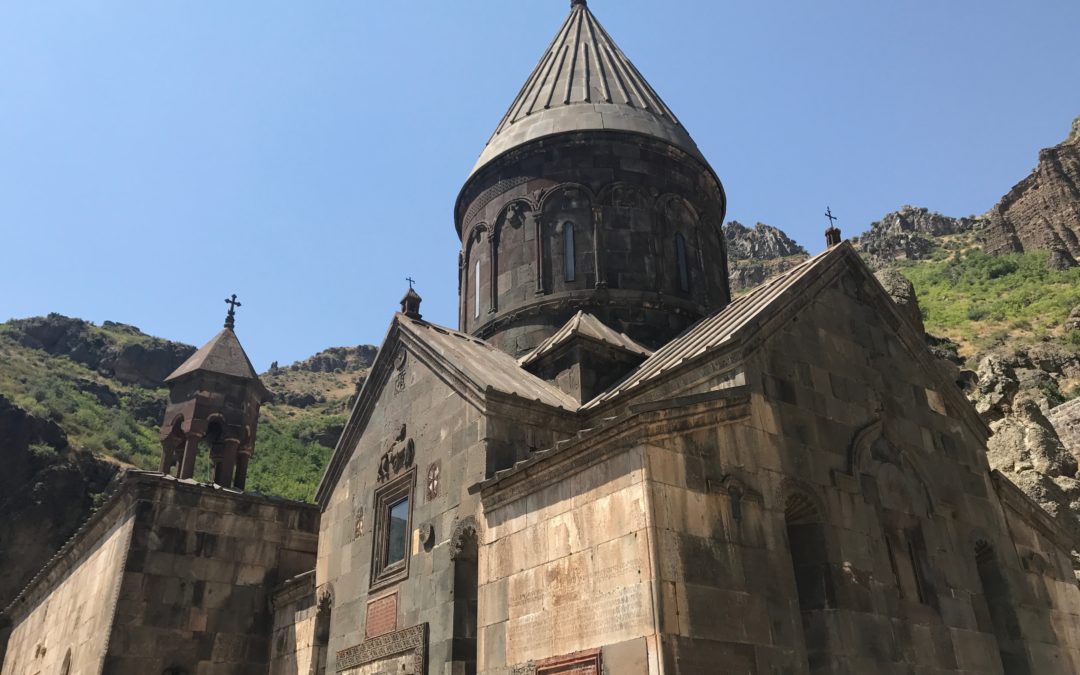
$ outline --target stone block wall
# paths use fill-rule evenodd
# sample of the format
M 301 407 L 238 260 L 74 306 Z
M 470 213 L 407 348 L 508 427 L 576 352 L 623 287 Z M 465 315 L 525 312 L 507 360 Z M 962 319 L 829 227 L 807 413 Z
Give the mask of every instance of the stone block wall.
M 271 630 L 270 591 L 278 583 L 314 566 L 319 516 L 315 506 L 236 493 L 154 476 L 144 476 L 136 487 L 136 519 L 104 671 L 116 675 L 144 675 L 178 667 L 191 675 L 267 673 Z
M 480 626 L 479 673 L 535 672 L 538 663 L 587 650 L 600 650 L 605 672 L 636 675 L 658 672 L 654 634 L 653 557 L 647 514 L 649 497 L 644 480 L 644 448 L 637 447 L 618 453 L 580 472 L 565 474 L 562 481 L 486 510 L 480 564 L 479 621 Z
M 273 631 L 271 639 L 269 675 L 309 675 L 313 673 L 320 673 L 319 666 L 325 667 L 325 645 L 316 640 L 316 622 L 318 611 L 315 586 L 314 570 L 287 581 L 275 591 L 272 598 L 273 608 Z
M 135 521 L 130 500 L 122 499 L 113 502 L 90 526 L 82 531 L 83 539 L 59 554 L 33 583 L 39 586 L 13 606 L 11 615 L 14 625 L 0 672 L 4 675 L 36 675 L 40 673 L 62 673 L 66 663 L 70 672 L 89 675 L 101 673 L 129 544 Z
M 468 494 L 467 487 L 483 479 L 488 469 L 484 443 L 488 425 L 480 411 L 409 352 L 400 382 L 387 381 L 323 512 L 316 569 L 318 587 L 332 593 L 333 601 L 330 617 L 328 672 L 337 672 L 339 653 L 377 653 L 369 648 L 378 637 L 427 625 L 425 644 L 431 674 L 442 674 L 453 658 L 454 609 L 453 602 L 454 569 L 451 559 L 451 541 L 457 527 L 476 512 L 476 498 Z M 415 477 L 410 495 L 411 509 L 407 574 L 387 584 L 373 585 L 372 566 L 376 530 L 375 489 L 411 472 Z M 414 451 L 409 463 L 392 472 L 388 480 L 379 480 L 380 460 L 401 434 L 402 425 Z M 370 666 L 385 670 L 398 655 L 387 654 Z

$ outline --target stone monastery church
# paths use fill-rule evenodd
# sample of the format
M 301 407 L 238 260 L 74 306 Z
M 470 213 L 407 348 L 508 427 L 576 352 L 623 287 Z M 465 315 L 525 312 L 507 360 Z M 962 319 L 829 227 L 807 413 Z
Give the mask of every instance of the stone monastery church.
M 8 608 L 3 675 L 349 675 L 1026 674 L 1080 674 L 1080 593 L 1069 556 L 1075 545 L 1064 528 L 986 462 L 986 427 L 955 383 L 939 370 L 923 339 L 837 230 L 829 229 L 827 250 L 738 298 L 731 298 L 722 232 L 726 201 L 721 181 L 684 127 L 580 0 L 573 0 L 569 16 L 492 136 L 461 191 L 453 212 L 460 237 L 460 316 L 457 330 L 426 322 L 414 290 L 402 300 L 311 506 L 244 492 L 261 402 L 268 397 L 228 321 L 225 328 L 168 379 L 170 398 L 161 429 L 162 471 L 133 473 Z M 200 453 L 208 453 L 216 473 L 213 486 L 191 480 Z

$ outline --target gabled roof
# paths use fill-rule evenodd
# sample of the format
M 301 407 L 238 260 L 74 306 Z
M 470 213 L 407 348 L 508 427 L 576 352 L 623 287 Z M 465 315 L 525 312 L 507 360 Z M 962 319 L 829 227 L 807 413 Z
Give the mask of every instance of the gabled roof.
M 772 278 L 733 301 L 722 310 L 704 319 L 661 348 L 618 384 L 589 402 L 584 408 L 594 408 L 626 392 L 661 376 L 689 361 L 723 345 L 732 339 L 736 332 L 758 317 L 770 304 L 799 282 L 821 262 L 841 247 L 836 247 L 819 254 Z
M 527 366 L 547 354 L 551 353 L 577 336 L 611 346 L 624 351 L 647 357 L 651 355 L 652 351 L 636 342 L 630 337 L 611 328 L 591 314 L 579 310 L 567 323 L 533 350 L 519 359 L 520 365 Z
M 849 242 L 845 241 L 780 274 L 735 300 L 722 310 L 704 319 L 658 350 L 619 383 L 583 406 L 582 411 L 590 412 L 613 400 L 651 383 L 683 367 L 691 368 L 692 364 L 712 352 L 734 347 L 750 339 L 754 332 L 765 328 L 785 311 L 805 304 L 818 279 L 833 278 L 844 269 L 853 270 L 865 279 L 865 288 L 877 290 L 869 293 L 869 300 L 876 304 L 878 313 L 890 316 L 898 338 L 905 344 L 912 359 L 918 361 L 930 377 L 937 380 L 940 392 L 952 401 L 957 412 L 979 436 L 989 437 L 989 429 L 960 390 L 944 373 L 926 346 L 924 335 L 910 324 Z
M 702 154 L 682 124 L 607 33 L 582 0 L 575 0 L 569 16 L 495 131 L 471 173 L 475 172 L 497 156 L 533 140 L 563 132 L 586 130 L 613 130 L 643 134 L 663 140 L 685 151 L 704 162 Z
M 419 339 L 441 357 L 445 366 L 456 370 L 483 391 L 488 389 L 571 411 L 576 410 L 580 405 L 572 396 L 523 369 L 513 357 L 478 338 L 429 323 L 398 314 L 395 319 L 403 330 Z
M 484 341 L 469 335 L 397 313 L 393 320 L 323 475 L 316 493 L 316 501 L 324 506 L 340 476 L 394 367 L 393 361 L 399 344 L 405 344 L 412 357 L 423 363 L 459 392 L 464 400 L 480 408 L 489 392 L 496 392 L 543 405 L 570 414 L 576 413 L 581 404 L 563 391 L 523 369 L 514 358 Z
M 225 328 L 198 350 L 164 380 L 170 382 L 197 371 L 212 372 L 250 380 L 259 380 L 258 376 L 234 332 L 229 328 Z

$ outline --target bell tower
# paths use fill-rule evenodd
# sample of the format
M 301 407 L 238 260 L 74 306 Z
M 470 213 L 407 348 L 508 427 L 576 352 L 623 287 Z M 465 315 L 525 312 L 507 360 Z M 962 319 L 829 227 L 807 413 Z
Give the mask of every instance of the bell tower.
M 568 18 L 491 137 L 458 197 L 454 216 L 461 245 L 459 260 L 460 328 L 519 358 L 538 346 L 581 310 L 650 349 L 658 348 L 698 320 L 724 307 L 730 300 L 725 246 L 721 228 L 727 207 L 722 183 L 678 118 L 625 55 L 590 10 L 586 0 L 573 0 Z
M 207 451 L 213 466 L 213 482 L 224 487 L 244 489 L 248 464 L 254 449 L 260 406 L 270 398 L 269 393 L 255 372 L 235 333 L 235 309 L 240 306 L 235 294 L 225 301 L 229 306 L 224 328 L 185 362 L 165 380 L 169 388 L 169 398 L 160 432 L 162 448 L 161 473 L 173 474 L 180 479 L 194 478 L 197 456 L 201 450 Z

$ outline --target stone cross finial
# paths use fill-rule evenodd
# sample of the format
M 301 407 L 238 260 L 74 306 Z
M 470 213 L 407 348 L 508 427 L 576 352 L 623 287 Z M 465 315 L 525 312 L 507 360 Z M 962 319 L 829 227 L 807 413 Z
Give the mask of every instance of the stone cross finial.
M 826 214 L 825 214 L 830 223 L 829 227 L 826 231 L 826 237 L 827 247 L 831 248 L 840 244 L 841 242 L 841 231 L 835 225 L 835 221 L 838 219 L 831 213 L 831 207 L 827 207 Z
M 826 215 L 827 218 L 830 222 L 830 227 L 834 226 L 837 219 L 831 212 L 831 207 L 827 206 Z
M 242 303 L 238 302 L 236 294 L 232 294 L 231 298 L 227 298 L 225 301 L 226 304 L 230 305 L 224 325 L 226 328 L 233 329 L 235 325 L 235 312 L 236 308 L 242 306 Z
M 414 288 L 415 280 L 410 276 L 405 279 L 409 284 L 409 289 L 411 290 Z

